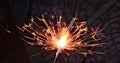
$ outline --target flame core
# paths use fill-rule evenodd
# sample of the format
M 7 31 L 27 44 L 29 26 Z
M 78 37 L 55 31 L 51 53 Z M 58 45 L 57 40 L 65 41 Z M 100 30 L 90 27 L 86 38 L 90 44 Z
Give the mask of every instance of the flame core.
M 67 44 L 68 42 L 69 33 L 67 29 L 66 28 L 62 28 L 59 32 L 58 36 L 61 37 L 57 40 L 55 40 L 55 42 L 58 48 L 63 48 L 61 49 L 65 48 L 65 46 L 69 45 Z
M 56 41 L 57 46 L 61 48 L 65 47 L 67 44 L 66 42 L 67 36 L 63 36 L 59 39 L 61 40 Z
M 32 41 L 24 40 L 29 44 L 34 46 L 36 45 L 41 46 L 45 49 L 43 50 L 56 50 L 57 48 L 56 57 L 57 59 L 58 54 L 62 52 L 66 52 L 66 54 L 69 54 L 69 52 L 65 50 L 73 51 L 72 52 L 74 53 L 75 52 L 83 54 L 85 56 L 87 56 L 87 54 L 91 54 L 96 53 L 103 54 L 100 52 L 92 51 L 89 49 L 84 49 L 82 48 L 93 47 L 100 47 L 105 43 L 100 43 L 98 42 L 103 35 L 102 30 L 103 29 L 97 28 L 91 28 L 89 29 L 86 24 L 86 21 L 80 22 L 73 22 L 77 19 L 76 17 L 72 19 L 70 24 L 69 25 L 64 21 L 62 21 L 62 17 L 60 16 L 56 24 L 54 24 L 54 22 L 49 20 L 47 21 L 44 16 L 43 14 L 42 17 L 43 18 L 39 18 L 37 19 L 45 25 L 45 26 L 42 25 L 35 22 L 33 18 L 32 18 L 30 23 L 28 24 L 24 24 L 23 28 L 17 27 L 24 32 L 26 32 L 32 35 L 33 36 L 25 36 L 25 38 L 30 40 Z M 53 17 L 50 19 L 54 19 Z M 55 61 L 53 62 L 55 63 Z

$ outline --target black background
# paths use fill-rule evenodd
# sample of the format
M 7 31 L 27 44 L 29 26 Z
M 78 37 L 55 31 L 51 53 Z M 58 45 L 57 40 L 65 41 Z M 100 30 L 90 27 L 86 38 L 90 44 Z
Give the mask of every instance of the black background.
M 85 59 L 85 63 L 120 63 L 120 59 L 119 61 L 120 55 L 120 14 L 120 1 L 118 0 L 0 0 L 0 63 L 52 63 L 54 57 L 54 53 L 46 53 L 46 52 L 39 55 L 33 57 L 32 55 L 36 53 L 39 49 L 38 47 L 25 46 L 27 45 L 18 37 L 19 31 L 16 27 L 15 25 L 21 26 L 24 24 L 22 23 L 28 22 L 31 15 L 34 16 L 40 16 L 42 13 L 47 12 L 54 12 L 51 10 L 55 8 L 57 12 L 59 15 L 63 15 L 68 21 L 73 17 L 75 13 L 78 13 L 80 20 L 81 21 L 86 20 L 89 26 L 99 27 L 103 29 L 106 34 L 106 36 L 104 40 L 101 41 L 105 42 L 110 44 L 103 46 L 105 47 L 100 48 L 101 51 L 104 52 L 104 55 L 101 55 L 97 54 L 91 55 L 86 58 Z M 79 63 L 83 62 L 84 59 L 85 58 L 80 55 L 82 54 L 75 54 L 68 57 L 68 60 L 70 61 L 66 62 L 62 59 L 62 56 L 58 57 L 62 60 L 58 60 L 58 62 L 56 63 Z M 8 31 L 10 30 L 11 32 Z

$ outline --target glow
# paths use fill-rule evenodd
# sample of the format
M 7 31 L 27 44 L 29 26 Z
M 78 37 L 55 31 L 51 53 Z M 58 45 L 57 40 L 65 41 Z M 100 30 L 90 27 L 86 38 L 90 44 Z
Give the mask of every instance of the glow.
M 67 44 L 66 39 L 67 41 L 67 35 L 65 35 L 61 37 L 59 41 L 56 42 L 57 46 L 61 48 L 64 48 Z

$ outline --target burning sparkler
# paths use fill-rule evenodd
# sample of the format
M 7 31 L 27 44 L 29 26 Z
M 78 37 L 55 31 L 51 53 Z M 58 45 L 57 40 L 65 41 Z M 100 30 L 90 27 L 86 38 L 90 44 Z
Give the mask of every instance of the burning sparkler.
M 84 49 L 82 48 L 93 47 L 100 47 L 104 44 L 102 44 L 96 41 L 100 40 L 100 37 L 103 36 L 102 30 L 98 28 L 93 28 L 89 29 L 86 24 L 86 21 L 80 22 L 75 22 L 77 18 L 75 17 L 71 19 L 73 20 L 71 20 L 69 25 L 64 21 L 62 21 L 62 16 L 59 17 L 59 19 L 56 24 L 52 21 L 46 20 L 44 16 L 43 14 L 42 17 L 43 18 L 38 18 L 40 22 L 44 23 L 45 26 L 39 24 L 35 22 L 33 18 L 32 18 L 30 23 L 28 25 L 24 24 L 25 25 L 21 28 L 18 28 L 24 32 L 27 32 L 31 34 L 33 36 L 26 36 L 24 37 L 31 40 L 31 42 L 27 41 L 28 44 L 41 46 L 45 49 L 43 50 L 57 50 L 56 53 L 56 55 L 53 63 L 55 63 L 58 55 L 60 54 L 58 53 L 66 52 L 67 55 L 70 53 L 66 51 L 72 51 L 73 53 L 75 52 L 83 54 L 85 57 L 88 54 L 98 53 L 102 54 L 100 52 L 96 52 L 92 51 L 89 49 Z M 51 18 L 54 19 L 54 17 Z

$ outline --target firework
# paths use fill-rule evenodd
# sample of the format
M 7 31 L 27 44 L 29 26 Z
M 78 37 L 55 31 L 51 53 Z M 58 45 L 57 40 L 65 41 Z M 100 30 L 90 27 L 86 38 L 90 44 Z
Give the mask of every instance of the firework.
M 42 46 L 43 49 L 48 51 L 53 50 L 57 50 L 56 53 L 55 58 L 53 62 L 54 63 L 56 62 L 57 56 L 58 56 L 60 52 L 61 53 L 65 52 L 68 55 L 70 55 L 70 52 L 75 53 L 73 52 L 77 53 L 80 53 L 84 55 L 85 56 L 89 55 L 87 54 L 100 53 L 101 55 L 101 52 L 99 52 L 91 51 L 90 48 L 95 47 L 100 47 L 104 44 L 97 42 L 102 38 L 100 37 L 104 36 L 101 29 L 99 28 L 88 28 L 86 24 L 86 21 L 80 22 L 75 21 L 78 19 L 75 17 L 74 16 L 70 22 L 70 24 L 68 24 L 64 21 L 62 20 L 62 16 L 59 16 L 59 18 L 56 22 L 56 23 L 52 21 L 45 19 L 45 17 L 46 16 L 42 15 L 42 18 L 38 18 L 37 16 L 37 18 L 42 24 L 42 25 L 35 22 L 33 18 L 29 19 L 32 21 L 28 24 L 24 24 L 24 25 L 21 29 L 19 26 L 19 29 L 32 35 L 33 36 L 26 36 L 24 37 L 28 39 L 31 40 L 31 41 L 26 40 L 29 45 L 30 43 L 33 47 L 35 45 Z M 51 19 L 54 19 L 55 15 L 54 17 L 53 15 Z

